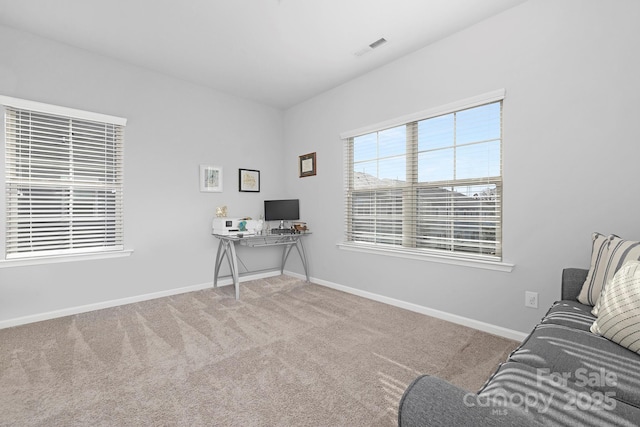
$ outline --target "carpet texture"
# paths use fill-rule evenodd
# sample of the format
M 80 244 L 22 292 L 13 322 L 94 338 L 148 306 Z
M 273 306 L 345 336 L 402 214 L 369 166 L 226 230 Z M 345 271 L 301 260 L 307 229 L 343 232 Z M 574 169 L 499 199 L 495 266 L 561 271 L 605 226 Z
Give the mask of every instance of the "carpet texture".
M 471 391 L 477 390 L 501 361 L 517 346 L 517 342 L 285 276 L 242 283 L 240 301 L 235 300 L 232 286 L 189 293 L 0 330 L 0 426 L 135 426 L 139 425 L 212 426 L 396 426 L 398 401 L 407 385 L 421 373 L 437 375 Z

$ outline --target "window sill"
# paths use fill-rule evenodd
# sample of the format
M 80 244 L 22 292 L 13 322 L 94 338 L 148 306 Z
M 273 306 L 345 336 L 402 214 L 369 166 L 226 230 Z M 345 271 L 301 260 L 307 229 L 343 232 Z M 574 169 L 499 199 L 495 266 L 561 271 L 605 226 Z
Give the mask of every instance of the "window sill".
M 108 252 L 104 252 L 70 255 L 47 256 L 17 259 L 0 260 L 0 268 L 6 268 L 27 266 L 36 265 L 58 263 L 91 260 L 127 257 L 133 253 L 133 249 L 127 250 Z
M 427 253 L 410 249 L 390 248 L 377 247 L 366 245 L 343 242 L 336 245 L 343 250 L 391 256 L 408 259 L 413 259 L 446 264 L 506 272 L 511 272 L 516 265 L 499 261 L 476 259 L 462 256 L 446 255 L 442 255 L 434 253 Z

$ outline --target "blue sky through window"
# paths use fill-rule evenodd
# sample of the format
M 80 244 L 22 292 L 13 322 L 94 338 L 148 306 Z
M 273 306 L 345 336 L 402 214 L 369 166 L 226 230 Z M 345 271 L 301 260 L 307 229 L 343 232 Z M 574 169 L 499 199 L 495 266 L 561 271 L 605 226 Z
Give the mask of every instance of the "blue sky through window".
M 432 182 L 485 177 L 501 175 L 501 102 L 496 102 L 420 121 L 417 123 L 418 139 L 418 182 Z M 354 138 L 354 171 L 370 175 L 381 180 L 406 181 L 406 124 L 381 131 L 359 136 Z
M 406 125 L 400 126 L 361 136 L 354 138 L 354 171 L 367 174 L 382 180 L 406 181 Z

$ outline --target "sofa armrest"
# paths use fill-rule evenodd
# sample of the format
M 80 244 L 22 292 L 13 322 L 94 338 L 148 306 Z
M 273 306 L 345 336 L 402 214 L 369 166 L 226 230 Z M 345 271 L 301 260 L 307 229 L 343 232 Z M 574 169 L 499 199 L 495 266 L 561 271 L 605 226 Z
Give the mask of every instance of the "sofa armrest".
M 588 269 L 574 268 L 564 268 L 562 274 L 562 286 L 561 299 L 566 300 L 576 300 L 581 290 L 588 273 Z
M 436 377 L 424 375 L 417 378 L 405 391 L 399 405 L 398 416 L 398 427 L 449 426 L 532 426 L 541 425 L 536 422 L 531 414 L 518 409 L 507 408 L 499 405 L 487 405 L 479 399 L 477 394 L 466 391 Z

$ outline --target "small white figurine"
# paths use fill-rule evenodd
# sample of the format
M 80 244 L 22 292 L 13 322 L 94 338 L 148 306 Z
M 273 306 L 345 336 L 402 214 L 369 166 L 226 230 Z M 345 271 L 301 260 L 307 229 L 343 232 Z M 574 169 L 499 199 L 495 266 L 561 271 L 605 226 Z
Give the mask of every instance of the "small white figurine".
M 216 210 L 216 217 L 227 217 L 227 206 L 223 206 L 221 207 L 217 207 Z

